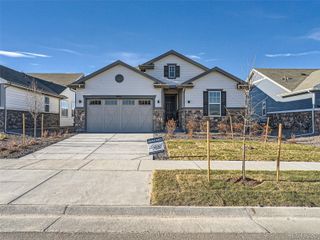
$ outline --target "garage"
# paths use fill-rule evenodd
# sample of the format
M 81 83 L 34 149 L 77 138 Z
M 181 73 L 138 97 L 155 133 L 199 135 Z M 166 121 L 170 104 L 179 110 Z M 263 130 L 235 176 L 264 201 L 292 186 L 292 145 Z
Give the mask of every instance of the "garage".
M 152 132 L 153 130 L 153 99 L 137 98 L 116 98 L 112 99 L 112 98 L 101 99 L 97 98 L 98 99 L 87 99 L 87 132 Z

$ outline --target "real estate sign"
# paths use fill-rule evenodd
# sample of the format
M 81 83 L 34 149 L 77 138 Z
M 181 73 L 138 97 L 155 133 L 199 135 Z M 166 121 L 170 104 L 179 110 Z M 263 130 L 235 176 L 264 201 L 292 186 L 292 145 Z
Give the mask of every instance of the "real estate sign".
M 147 139 L 148 148 L 150 156 L 151 155 L 161 153 L 165 151 L 164 142 L 162 137 L 159 137 L 155 138 Z

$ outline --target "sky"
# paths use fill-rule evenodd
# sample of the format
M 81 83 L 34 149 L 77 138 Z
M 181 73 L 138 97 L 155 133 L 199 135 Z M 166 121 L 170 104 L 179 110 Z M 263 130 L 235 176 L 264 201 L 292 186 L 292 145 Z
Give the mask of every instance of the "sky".
M 0 64 L 25 72 L 58 72 L 63 73 L 80 72 L 88 74 L 118 59 L 134 66 L 141 64 L 169 50 L 173 49 L 210 68 L 217 66 L 245 80 L 252 67 L 269 68 L 320 68 L 320 1 L 176 1 L 172 0 L 154 1 L 106 1 L 99 0 L 84 1 L 76 0 L 8 1 L 0 0 Z

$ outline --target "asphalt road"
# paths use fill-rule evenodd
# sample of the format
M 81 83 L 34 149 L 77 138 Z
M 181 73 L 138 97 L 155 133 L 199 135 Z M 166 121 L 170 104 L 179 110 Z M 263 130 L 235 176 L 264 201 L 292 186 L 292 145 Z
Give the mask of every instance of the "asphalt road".
M 205 234 L 201 233 L 144 233 L 77 233 L 47 233 L 31 232 L 25 233 L 22 232 L 18 233 L 0 233 L 0 239 L 3 240 L 89 240 L 143 240 L 210 240 L 257 240 L 289 240 L 320 240 L 320 235 L 312 234 L 255 234 L 243 233 L 239 234 L 229 233 L 209 233 Z

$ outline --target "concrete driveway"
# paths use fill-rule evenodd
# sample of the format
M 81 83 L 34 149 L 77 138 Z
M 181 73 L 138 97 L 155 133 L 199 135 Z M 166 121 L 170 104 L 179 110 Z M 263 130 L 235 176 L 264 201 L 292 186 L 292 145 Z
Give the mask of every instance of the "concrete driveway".
M 76 205 L 149 205 L 149 191 L 151 171 L 137 171 L 142 160 L 152 160 L 148 154 L 147 149 L 146 139 L 152 137 L 152 134 L 79 134 L 77 135 L 19 159 L 4 160 L 0 160 L 0 204 L 38 204 L 61 205 L 75 204 Z

